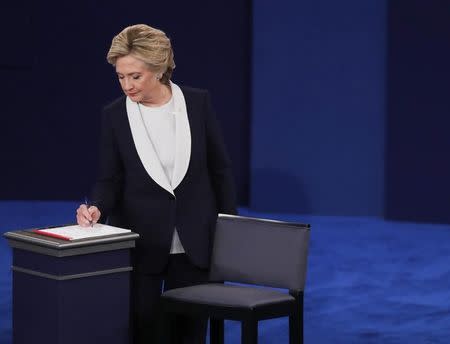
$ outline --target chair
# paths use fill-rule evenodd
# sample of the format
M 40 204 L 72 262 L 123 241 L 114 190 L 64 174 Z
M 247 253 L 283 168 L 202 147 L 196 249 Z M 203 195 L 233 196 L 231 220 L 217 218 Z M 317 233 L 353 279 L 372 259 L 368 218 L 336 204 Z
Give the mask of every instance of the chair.
M 303 343 L 303 293 L 305 282 L 310 229 L 310 225 L 292 223 L 229 215 L 219 215 L 216 228 L 210 272 L 211 281 L 220 281 L 219 283 L 210 283 L 169 290 L 162 294 L 162 307 L 166 321 L 166 331 L 170 325 L 170 319 L 180 314 L 201 317 L 210 317 L 210 343 L 224 344 L 224 319 L 241 321 L 241 341 L 246 344 L 258 342 L 258 320 L 289 316 L 289 343 Z M 289 293 L 278 290 L 264 287 L 289 289 Z M 222 284 L 221 281 L 234 282 L 239 284 Z

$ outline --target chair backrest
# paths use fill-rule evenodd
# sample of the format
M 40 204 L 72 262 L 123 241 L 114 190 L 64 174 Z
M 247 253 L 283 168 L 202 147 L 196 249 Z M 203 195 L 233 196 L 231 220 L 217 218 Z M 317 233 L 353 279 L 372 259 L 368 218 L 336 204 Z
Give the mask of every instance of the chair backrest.
M 310 225 L 304 224 L 298 224 L 247 217 L 220 214 L 217 221 L 211 264 L 211 279 L 261 285 L 302 291 L 305 285 L 310 229 Z

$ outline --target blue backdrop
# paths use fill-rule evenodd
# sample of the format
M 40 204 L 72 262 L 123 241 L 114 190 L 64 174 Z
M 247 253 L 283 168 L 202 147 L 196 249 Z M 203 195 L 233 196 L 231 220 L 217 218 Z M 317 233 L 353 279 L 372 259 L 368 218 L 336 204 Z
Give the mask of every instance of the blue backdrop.
M 384 1 L 374 0 L 361 1 L 357 0 L 278 1 L 263 0 L 254 3 L 253 91 L 253 99 L 251 187 L 251 206 L 258 210 L 270 210 L 327 215 L 383 215 L 384 177 L 386 19 L 386 6 Z
M 248 200 L 250 73 L 250 1 L 237 0 L 213 3 L 205 0 L 160 2 L 138 1 L 131 3 L 120 1 L 97 1 L 81 0 L 74 2 L 5 2 L 0 5 L 0 27 L 4 35 L 0 57 L 0 93 L 2 108 L 0 120 L 0 142 L 2 161 L 0 184 L 0 199 L 81 200 L 90 188 L 95 174 L 97 145 L 101 107 L 122 94 L 113 69 L 106 61 L 106 54 L 114 35 L 126 26 L 138 23 L 147 23 L 163 30 L 171 37 L 174 48 L 176 67 L 173 80 L 179 84 L 209 89 L 223 129 L 232 160 L 241 203 L 246 204 Z
M 99 112 L 101 107 L 120 94 L 113 70 L 104 60 L 113 35 L 126 25 L 145 22 L 165 30 L 173 40 L 177 67 L 174 76 L 176 82 L 210 89 L 232 158 L 240 202 L 256 210 L 322 215 L 359 215 L 382 216 L 392 219 L 450 223 L 450 159 L 449 119 L 450 101 L 448 95 L 450 75 L 450 23 L 447 19 L 450 3 L 438 0 L 375 0 L 259 1 L 239 0 L 211 3 L 205 0 L 148 3 L 138 0 L 131 6 L 122 2 L 92 2 L 84 0 L 74 3 L 35 4 L 29 1 L 1 3 L 0 28 L 5 34 L 0 62 L 2 114 L 0 118 L 0 143 L 2 159 L 0 199 L 80 200 L 89 190 L 95 171 Z
M 392 219 L 450 223 L 450 134 L 450 99 L 449 95 L 450 85 L 450 23 L 448 16 L 450 12 L 450 1 L 397 0 L 389 2 L 388 106 L 387 112 L 386 189 L 386 217 Z

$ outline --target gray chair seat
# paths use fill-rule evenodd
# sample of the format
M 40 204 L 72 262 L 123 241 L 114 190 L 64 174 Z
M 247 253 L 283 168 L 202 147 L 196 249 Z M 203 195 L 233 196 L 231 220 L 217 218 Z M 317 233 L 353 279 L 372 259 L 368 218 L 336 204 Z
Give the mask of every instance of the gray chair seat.
M 254 309 L 278 303 L 291 303 L 295 302 L 295 298 L 289 294 L 265 288 L 259 288 L 211 283 L 182 288 L 174 289 L 165 292 L 164 297 L 181 302 L 201 304 L 207 304 L 211 306 L 222 307 L 232 307 Z

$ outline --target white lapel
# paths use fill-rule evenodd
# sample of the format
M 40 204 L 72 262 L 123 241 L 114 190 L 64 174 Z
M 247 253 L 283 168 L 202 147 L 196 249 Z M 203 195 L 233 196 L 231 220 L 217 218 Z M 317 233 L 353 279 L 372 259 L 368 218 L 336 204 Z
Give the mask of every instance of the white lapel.
M 175 157 L 173 174 L 171 181 L 167 178 L 154 147 L 148 135 L 137 103 L 132 101 L 128 96 L 126 99 L 126 109 L 133 139 L 139 157 L 148 175 L 160 186 L 172 194 L 174 194 L 174 189 L 180 184 L 187 172 L 189 166 L 191 151 L 191 135 L 185 99 L 181 89 L 175 84 L 171 82 L 171 87 L 174 104 L 175 128 Z
M 162 167 L 153 145 L 146 131 L 144 123 L 138 107 L 138 103 L 134 102 L 128 97 L 126 99 L 126 108 L 129 122 L 134 143 L 140 159 L 146 171 L 153 180 L 163 188 L 172 194 L 174 194 L 173 189 Z
M 174 101 L 175 131 L 176 138 L 175 147 L 175 160 L 171 186 L 175 189 L 180 184 L 187 172 L 190 160 L 191 150 L 191 135 L 185 99 L 181 89 L 175 84 L 171 82 L 171 88 Z

